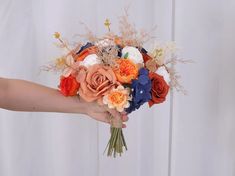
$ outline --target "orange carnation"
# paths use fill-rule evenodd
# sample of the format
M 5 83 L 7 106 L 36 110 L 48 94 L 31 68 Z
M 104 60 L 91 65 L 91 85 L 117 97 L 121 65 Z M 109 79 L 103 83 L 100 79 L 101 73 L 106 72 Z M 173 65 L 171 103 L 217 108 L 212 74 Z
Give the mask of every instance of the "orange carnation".
M 103 103 L 109 105 L 107 106 L 111 109 L 115 108 L 117 111 L 122 112 L 124 111 L 124 109 L 129 107 L 130 105 L 129 100 L 131 100 L 131 97 L 129 95 L 130 91 L 129 89 L 125 89 L 122 85 L 119 85 L 118 87 L 111 90 L 108 94 L 103 97 Z
M 116 62 L 118 64 L 118 68 L 114 69 L 114 72 L 116 76 L 118 81 L 122 83 L 130 83 L 132 79 L 135 79 L 138 75 L 138 66 L 130 60 L 128 59 L 117 59 Z

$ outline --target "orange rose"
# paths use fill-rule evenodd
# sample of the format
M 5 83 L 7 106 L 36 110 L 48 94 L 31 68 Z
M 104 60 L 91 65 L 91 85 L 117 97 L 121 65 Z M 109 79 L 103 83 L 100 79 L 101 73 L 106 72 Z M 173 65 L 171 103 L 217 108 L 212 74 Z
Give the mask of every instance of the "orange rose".
M 64 77 L 62 76 L 61 78 L 59 87 L 61 92 L 64 96 L 75 96 L 77 93 L 80 85 L 76 80 L 76 78 L 71 75 L 68 77 Z
M 169 88 L 168 84 L 165 81 L 163 77 L 153 72 L 150 72 L 149 75 L 152 85 L 151 94 L 152 97 L 150 101 L 149 100 L 149 104 L 150 108 L 153 104 L 158 104 L 164 102 L 167 94 L 168 94 Z
M 96 54 L 97 52 L 97 47 L 95 46 L 91 46 L 91 47 L 84 49 L 81 53 L 77 54 L 79 55 L 73 54 L 73 58 L 74 57 L 76 61 L 82 61 L 86 58 L 85 57 L 91 54 Z
M 89 102 L 91 102 L 95 100 L 99 100 L 100 99 L 105 95 L 113 88 L 118 84 L 116 78 L 116 77 L 112 69 L 109 67 L 97 64 L 88 68 L 86 72 L 86 74 L 84 77 L 84 71 L 80 74 L 79 72 L 77 77 L 80 77 L 79 81 L 80 83 L 79 95 L 85 100 Z
M 115 68 L 114 71 L 116 75 L 118 81 L 122 83 L 130 83 L 132 79 L 135 79 L 138 75 L 138 66 L 130 60 L 128 59 L 117 59 L 118 68 Z

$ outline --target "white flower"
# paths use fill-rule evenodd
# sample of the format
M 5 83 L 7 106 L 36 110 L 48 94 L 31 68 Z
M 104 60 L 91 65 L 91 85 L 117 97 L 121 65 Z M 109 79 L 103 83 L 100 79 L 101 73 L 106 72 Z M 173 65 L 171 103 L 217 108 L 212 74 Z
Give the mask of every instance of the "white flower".
M 106 39 L 102 39 L 104 40 L 100 40 L 95 43 L 96 46 L 106 47 L 110 46 L 114 46 L 116 44 L 112 41 L 114 40 Z
M 99 64 L 102 62 L 97 58 L 99 57 L 95 54 L 91 54 L 87 56 L 86 56 L 84 60 L 80 62 L 80 65 L 83 66 L 87 67 L 91 66 L 95 64 Z
M 158 74 L 162 76 L 163 76 L 164 79 L 169 86 L 170 80 L 170 76 L 165 67 L 163 66 L 162 66 L 158 68 L 156 72 Z
M 127 54 L 127 58 L 134 62 L 136 64 L 140 64 L 138 63 L 142 64 L 144 61 L 143 62 L 143 57 L 139 50 L 137 48 L 129 46 L 127 46 L 123 48 L 122 51 L 122 57 L 125 57 Z

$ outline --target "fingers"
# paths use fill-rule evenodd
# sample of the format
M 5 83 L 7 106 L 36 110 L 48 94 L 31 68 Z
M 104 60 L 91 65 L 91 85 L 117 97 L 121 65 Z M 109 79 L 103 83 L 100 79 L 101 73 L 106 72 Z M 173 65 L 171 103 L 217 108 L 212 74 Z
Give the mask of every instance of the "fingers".
M 122 120 L 123 122 L 127 122 L 129 119 L 127 115 L 122 115 Z M 122 126 L 122 128 L 126 128 L 126 124 L 123 123 Z
M 127 122 L 129 119 L 126 112 L 121 112 L 121 113 L 114 109 L 109 109 L 111 108 L 106 107 L 107 111 L 116 119 L 121 119 L 123 122 Z
M 127 122 L 129 119 L 127 115 L 125 114 L 126 115 L 122 115 L 122 120 L 123 122 Z
M 128 114 L 124 111 L 120 113 L 123 115 L 127 115 Z
M 122 128 L 126 128 L 126 124 L 122 124 Z
M 119 125 L 120 119 L 123 123 L 124 122 L 128 121 L 128 117 L 125 112 L 124 114 L 123 112 L 121 113 L 114 109 L 111 109 L 106 106 L 102 106 L 100 105 L 96 107 L 96 111 L 90 111 L 90 113 L 88 115 L 97 120 L 106 123 L 111 124 L 111 117 L 112 119 L 112 123 L 115 127 L 116 123 L 118 127 Z M 126 128 L 126 125 L 124 124 L 122 124 L 122 128 Z
M 122 117 L 121 113 L 115 110 L 116 109 L 111 109 L 107 107 L 106 106 L 106 110 L 116 119 L 122 119 Z
M 106 112 L 92 113 L 89 114 L 90 117 L 99 121 L 110 124 L 110 122 L 111 122 L 109 118 L 110 116 L 110 115 L 106 110 Z
M 98 113 L 100 114 L 95 116 L 100 119 L 99 120 L 99 121 L 109 124 L 111 124 L 110 112 L 104 112 L 102 113 Z M 122 128 L 126 128 L 126 124 L 122 124 Z

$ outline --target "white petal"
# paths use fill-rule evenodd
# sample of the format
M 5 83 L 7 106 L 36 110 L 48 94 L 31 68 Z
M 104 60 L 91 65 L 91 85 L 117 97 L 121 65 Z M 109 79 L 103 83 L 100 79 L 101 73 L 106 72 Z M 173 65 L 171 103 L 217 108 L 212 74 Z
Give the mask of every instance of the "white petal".
M 135 63 L 136 64 L 140 64 L 138 63 L 142 64 L 144 61 L 143 62 L 143 57 L 139 50 L 137 48 L 129 46 L 127 46 L 123 48 L 122 51 L 122 57 L 124 57 L 128 52 L 128 59 L 129 59 Z
M 86 67 L 87 67 L 91 66 L 95 64 L 99 64 L 102 62 L 97 58 L 99 57 L 95 54 L 91 54 L 91 55 L 86 56 L 84 60 L 79 64 Z
M 115 44 L 112 40 L 108 39 L 104 39 L 102 40 L 101 40 L 95 43 L 96 46 L 100 46 L 105 47 L 110 46 L 114 46 Z
M 124 87 L 121 85 L 120 85 L 115 89 L 120 90 L 124 90 Z
M 124 108 L 122 107 L 118 107 L 116 108 L 118 112 L 123 112 L 124 110 Z
M 68 67 L 69 68 L 66 68 L 64 69 L 62 74 L 64 77 L 68 77 L 72 72 L 73 70 L 72 69 Z
M 124 108 L 128 108 L 130 105 L 129 101 L 127 101 L 127 102 L 124 106 Z
M 67 56 L 65 60 L 67 65 L 72 66 L 74 64 L 74 60 L 72 56 L 70 55 L 68 56 Z
M 160 67 L 159 67 L 156 72 L 158 74 L 162 76 L 163 76 L 163 77 L 167 84 L 171 83 L 170 82 L 170 76 L 168 72 L 167 71 L 164 66 Z
M 108 100 L 107 96 L 104 96 L 103 98 L 103 102 L 104 104 L 108 104 Z
M 114 107 L 110 102 L 108 105 L 108 108 L 113 109 Z

